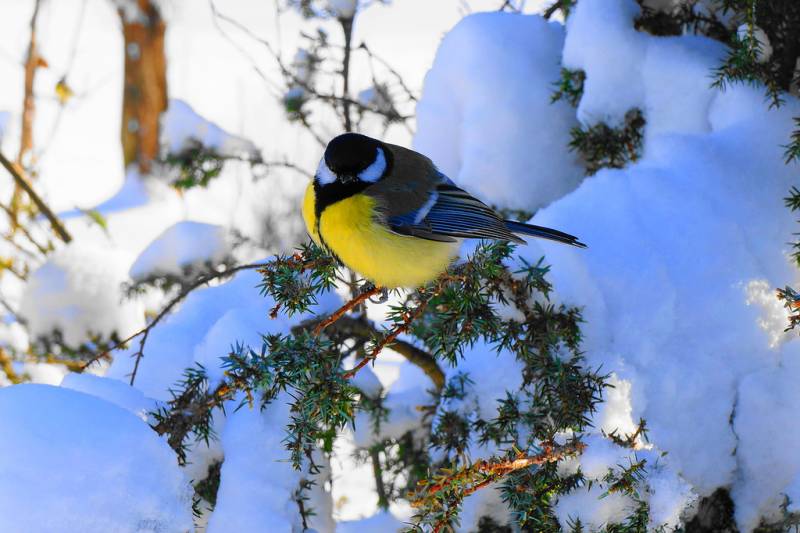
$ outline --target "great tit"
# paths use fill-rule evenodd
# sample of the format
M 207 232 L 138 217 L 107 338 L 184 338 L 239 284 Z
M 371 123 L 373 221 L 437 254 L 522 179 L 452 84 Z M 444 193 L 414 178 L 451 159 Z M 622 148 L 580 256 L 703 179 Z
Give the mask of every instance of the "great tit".
M 501 240 L 525 243 L 517 234 L 539 237 L 579 247 L 586 247 L 576 237 L 553 229 L 505 220 L 491 208 L 462 189 L 437 169 L 430 159 L 414 151 L 359 134 L 347 133 L 335 137 L 327 146 L 313 180 L 306 189 L 302 210 L 307 229 L 313 240 L 333 254 L 344 264 L 378 286 L 389 288 L 419 286 L 438 277 L 448 266 L 457 253 L 461 239 L 468 238 Z

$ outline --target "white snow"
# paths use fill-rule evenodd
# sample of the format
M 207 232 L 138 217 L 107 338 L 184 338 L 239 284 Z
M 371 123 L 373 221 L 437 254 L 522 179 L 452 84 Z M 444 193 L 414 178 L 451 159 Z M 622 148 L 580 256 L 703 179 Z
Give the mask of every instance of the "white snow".
M 329 10 L 337 17 L 346 19 L 351 18 L 355 15 L 358 4 L 358 0 L 327 0 Z
M 623 170 L 603 170 L 538 213 L 532 222 L 578 234 L 590 247 L 582 251 L 537 240 L 519 250 L 529 262 L 545 255 L 560 301 L 582 306 L 586 322 L 582 328 L 588 365 L 608 370 L 624 388 L 607 393 L 611 401 L 594 420 L 601 429 L 630 433 L 641 416 L 648 421 L 650 443 L 669 456 L 669 463 L 651 477 L 649 500 L 659 507 L 659 519 L 672 524 L 693 499 L 692 494 L 707 495 L 719 487 L 732 486 L 739 528 L 750 531 L 760 516 L 774 516 L 788 484 L 800 473 L 793 451 L 799 442 L 790 413 L 800 397 L 784 385 L 796 377 L 797 342 L 780 335 L 781 311 L 766 299 L 770 288 L 790 283 L 798 277 L 786 253 L 796 223 L 781 203 L 796 175 L 796 167 L 784 165 L 782 150 L 800 106 L 790 97 L 785 108 L 767 111 L 761 89 L 737 85 L 723 92 L 709 90 L 709 70 L 725 52 L 718 45 L 697 37 L 658 38 L 635 32 L 631 24 L 639 9 L 632 0 L 581 0 L 567 23 L 564 65 L 585 70 L 588 80 L 576 115 L 585 125 L 601 121 L 617 125 L 629 109 L 639 106 L 647 119 L 644 157 Z M 436 137 L 427 153 L 447 169 L 463 169 L 480 148 L 497 145 L 493 117 L 480 122 L 466 121 L 463 114 L 439 114 L 420 104 L 418 148 Z M 437 68 L 447 73 L 449 66 L 436 60 L 422 102 L 453 100 L 463 109 L 483 100 L 476 85 L 492 88 L 492 80 L 480 75 L 467 86 L 437 84 Z M 600 525 L 622 509 L 613 499 L 594 504 L 590 493 L 562 498 L 559 514 L 563 519 L 579 509 L 592 509 L 590 521 Z M 505 180 L 523 181 L 500 167 L 484 182 L 493 189 Z M 562 154 L 548 152 L 531 159 L 531 168 L 545 168 Z M 500 207 L 518 207 L 516 201 L 489 195 Z M 511 153 L 535 153 L 517 141 L 508 147 Z M 485 14 L 468 18 L 459 28 L 477 24 Z M 440 58 L 447 58 L 449 37 L 443 41 Z M 512 39 L 506 34 L 494 38 L 500 43 Z M 486 63 L 505 59 L 488 55 Z M 452 177 L 460 183 L 463 170 Z M 778 468 L 781 475 L 764 476 Z
M 553 86 L 560 76 L 560 51 L 564 41 L 564 28 L 558 23 L 548 23 L 539 17 L 527 17 L 501 13 L 483 13 L 464 18 L 443 40 L 433 66 L 425 78 L 425 89 L 417 107 L 418 130 L 414 140 L 414 148 L 432 158 L 441 170 L 459 185 L 487 202 L 512 208 L 534 211 L 575 188 L 583 175 L 576 158 L 567 148 L 570 129 L 577 125 L 572 108 L 565 102 L 550 103 Z
M 72 372 L 65 375 L 60 383 L 60 387 L 77 391 L 97 397 L 129 411 L 147 423 L 148 413 L 154 411 L 158 406 L 155 401 L 144 396 L 142 392 L 126 383 L 116 379 L 98 376 L 85 373 L 80 374 Z
M 204 147 L 214 149 L 218 154 L 231 156 L 238 155 L 254 157 L 257 153 L 257 149 L 252 142 L 227 132 L 219 126 L 197 114 L 188 103 L 179 99 L 169 99 L 167 111 L 161 117 L 161 128 L 162 142 L 171 153 L 178 153 L 198 142 Z
M 600 531 L 608 524 L 618 523 L 624 520 L 635 508 L 635 503 L 627 496 L 619 492 L 615 492 L 605 495 L 603 489 L 596 484 L 588 488 L 579 488 L 566 495 L 560 496 L 555 507 L 555 512 L 562 529 L 569 530 L 576 520 L 580 520 L 583 527 L 590 531 Z
M 467 11 L 455 2 L 405 1 L 358 11 L 355 33 L 418 89 L 430 63 L 417 113 L 415 145 L 461 186 L 496 206 L 537 212 L 533 222 L 572 232 L 590 245 L 586 251 L 538 241 L 518 249 L 530 262 L 545 254 L 559 301 L 583 307 L 586 363 L 610 373 L 613 389 L 607 389 L 583 455 L 562 465 L 562 471 L 581 471 L 596 483 L 560 498 L 555 509 L 563 526 L 576 517 L 592 530 L 626 517 L 633 501 L 617 493 L 601 498 L 603 474 L 634 457 L 648 460 L 643 497 L 651 509 L 651 528 L 678 526 L 698 499 L 721 487 L 731 488 L 739 529 L 750 532 L 762 517 L 776 518 L 786 496 L 793 511 L 800 505 L 798 341 L 784 331 L 787 316 L 772 289 L 799 280 L 788 246 L 797 223 L 782 203 L 799 167 L 784 165 L 782 151 L 800 107 L 790 96 L 785 109 L 767 110 L 761 88 L 735 86 L 722 93 L 710 87 L 710 73 L 726 52 L 719 44 L 700 37 L 651 37 L 632 29 L 640 7 L 632 0 L 580 0 L 565 28 L 537 17 L 494 13 L 469 16 L 438 40 Z M 243 272 L 224 283 L 196 291 L 150 333 L 134 387 L 127 385 L 135 346 L 117 353 L 105 377 L 67 373 L 66 366 L 30 361 L 14 363 L 17 372 L 61 388 L 30 384 L 0 389 L 0 531 L 184 531 L 192 529 L 189 479 L 200 480 L 212 461 L 224 460 L 216 510 L 205 512 L 209 531 L 299 528 L 293 494 L 302 476 L 288 465 L 282 441 L 288 414 L 284 397 L 262 410 L 230 406 L 213 421 L 220 440 L 190 445 L 188 466 L 178 469 L 173 451 L 145 424 L 146 412 L 165 400 L 187 366 L 204 365 L 213 387 L 224 375 L 218 361 L 238 342 L 259 348 L 262 334 L 284 332 L 303 318 L 268 320 L 273 301 L 258 294 L 256 272 Z M 41 49 L 51 67 L 38 70 L 35 140 L 39 164 L 36 187 L 64 219 L 75 239 L 31 272 L 25 287 L 3 276 L 3 293 L 28 321 L 27 333 L 18 322 L 0 323 L 0 347 L 22 354 L 35 337 L 60 329 L 68 344 L 80 344 L 94 334 L 127 336 L 144 326 L 144 305 L 123 298 L 122 283 L 154 273 L 180 273 L 184 267 L 228 258 L 233 229 L 253 240 L 252 260 L 289 247 L 303 234 L 296 206 L 307 180 L 298 172 L 277 168 L 255 181 L 247 163 L 229 162 L 208 188 L 178 194 L 165 186 L 161 168 L 149 181 L 123 170 L 118 137 L 122 87 L 118 5 L 128 17 L 139 17 L 134 1 L 88 2 L 73 65 L 66 25 L 76 24 L 82 0 L 44 4 L 40 20 Z M 229 40 L 213 25 L 208 4 L 159 3 L 168 18 L 169 110 L 162 118 L 164 149 L 176 153 L 198 142 L 226 156 L 294 161 L 312 174 L 322 149 L 300 126 L 286 124 L 277 89 L 259 76 L 281 77 L 264 47 L 224 24 Z M 379 515 L 371 467 L 351 460 L 355 446 L 373 443 L 367 418 L 359 415 L 355 429 L 337 438 L 331 462 L 312 491 L 313 529 L 344 532 L 394 531 L 412 512 L 399 506 Z M 419 406 L 431 403 L 429 378 L 389 350 L 355 381 L 367 395 L 383 395 L 390 412 L 380 437 L 395 437 L 422 427 Z M 604 122 L 617 126 L 631 108 L 641 108 L 647 120 L 643 158 L 622 170 L 603 170 L 589 179 L 568 146 L 570 128 Z M 479 342 L 447 376 L 466 371 L 473 379 L 464 398 L 445 407 L 491 419 L 501 398 L 520 385 L 520 362 Z M 8 4 L 0 61 L 0 79 L 11 79 L 0 96 L 0 133 L 4 154 L 14 153 L 22 91 L 21 72 L 30 6 Z M 477 491 L 465 501 L 460 531 L 472 531 L 483 514 L 505 524 L 509 514 L 495 489 Z M 272 6 L 216 3 L 216 7 L 274 43 Z M 576 112 L 567 102 L 549 103 L 562 63 L 587 72 L 585 90 Z M 300 76 L 310 76 L 309 58 L 297 33 L 306 26 L 294 12 L 280 20 L 282 49 L 299 51 L 293 63 Z M 364 59 L 355 58 L 351 92 L 368 105 L 384 106 Z M 647 419 L 650 443 L 639 440 L 635 451 L 619 448 L 600 433 L 632 434 L 640 417 Z M 65 71 L 76 94 L 62 110 L 50 93 Z M 106 235 L 73 208 L 99 205 L 109 224 Z M 411 144 L 405 127 L 368 130 L 392 143 Z M 327 5 L 340 16 L 351 16 L 356 0 L 338 0 Z M 342 299 L 334 293 L 322 298 L 320 313 L 336 308 Z M 322 136 L 339 134 L 341 125 L 321 120 Z M 368 317 L 381 321 L 387 306 L 369 305 Z M 496 450 L 471 444 L 469 454 L 483 458 Z M 402 21 L 414 21 L 416 38 L 410 41 Z M 647 5 L 668 10 L 673 0 L 652 0 Z M 0 193 L 10 195 L 11 180 L 0 180 Z M 756 31 L 767 59 L 772 45 Z M 495 0 L 467 4 L 496 10 Z M 322 23 L 336 39 L 337 21 Z
M 287 462 L 286 451 L 283 445 L 283 429 L 288 422 L 289 411 L 286 397 L 281 397 L 265 410 L 244 408 L 230 414 L 221 436 L 225 454 L 218 494 L 218 503 L 208 525 L 207 533 L 223 533 L 229 531 L 259 531 L 266 525 L 277 531 L 293 531 L 302 528 L 297 504 L 291 495 L 299 488 L 302 473 L 293 469 L 291 463 Z M 321 531 L 332 531 L 334 526 L 331 517 L 331 506 L 330 495 L 324 492 L 324 472 L 317 477 L 315 486 L 309 492 L 310 500 L 304 504 L 315 513 L 310 519 L 308 526 Z
M 613 125 L 621 123 L 628 109 L 642 107 L 645 92 L 640 71 L 646 52 L 646 36 L 632 28 L 632 21 L 639 13 L 639 8 L 634 0 L 582 0 L 575 7 L 567 21 L 567 34 L 563 51 L 563 64 L 566 68 L 583 70 L 586 74 L 583 96 L 578 107 L 577 117 L 582 123 L 587 124 L 604 121 Z
M 6 111 L 0 111 L 0 143 L 1 143 L 10 118 L 10 113 Z
M 25 384 L 0 389 L 0 494 L 0 529 L 7 531 L 45 532 L 52 531 L 79 531 L 89 533 L 152 531 L 188 531 L 192 528 L 191 489 L 176 464 L 174 453 L 145 423 L 127 411 L 96 397 L 58 387 Z
M 129 260 L 126 254 L 111 247 L 76 241 L 62 249 L 54 252 L 44 264 L 32 273 L 23 295 L 20 310 L 22 316 L 26 318 L 31 337 L 48 336 L 55 330 L 60 331 L 66 344 L 75 347 L 90 340 L 92 334 L 107 337 L 116 332 L 120 338 L 125 338 L 145 325 L 141 304 L 123 297 L 122 284 L 128 281 L 127 272 Z
M 130 277 L 137 280 L 156 275 L 182 275 L 188 266 L 201 267 L 205 264 L 216 265 L 231 256 L 232 237 L 226 229 L 217 225 L 188 221 L 183 221 L 169 227 L 140 254 L 130 269 Z

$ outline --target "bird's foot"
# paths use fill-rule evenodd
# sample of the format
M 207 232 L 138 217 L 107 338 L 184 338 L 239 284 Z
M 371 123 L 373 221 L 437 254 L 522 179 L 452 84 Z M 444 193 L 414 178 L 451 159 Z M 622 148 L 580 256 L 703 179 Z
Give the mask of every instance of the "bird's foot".
M 382 304 L 387 302 L 389 297 L 389 290 L 385 287 L 376 287 L 373 283 L 368 283 L 363 289 L 363 294 L 368 292 L 373 293 L 369 298 L 370 303 L 378 304 Z M 380 291 L 375 295 L 375 291 Z

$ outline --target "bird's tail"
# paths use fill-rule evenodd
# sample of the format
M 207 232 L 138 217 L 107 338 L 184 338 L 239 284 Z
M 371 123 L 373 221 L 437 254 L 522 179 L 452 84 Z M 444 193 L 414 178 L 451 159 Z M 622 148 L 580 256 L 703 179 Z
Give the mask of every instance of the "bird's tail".
M 577 237 L 560 231 L 544 227 L 512 221 L 505 220 L 505 226 L 512 232 L 518 234 L 534 236 L 582 248 L 588 247 L 579 241 Z

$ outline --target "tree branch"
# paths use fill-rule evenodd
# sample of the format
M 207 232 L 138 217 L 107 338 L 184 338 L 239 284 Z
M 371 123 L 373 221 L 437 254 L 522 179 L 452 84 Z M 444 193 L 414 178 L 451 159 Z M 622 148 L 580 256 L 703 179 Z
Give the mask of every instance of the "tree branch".
M 54 231 L 64 243 L 69 243 L 72 239 L 66 229 L 55 214 L 34 190 L 25 176 L 24 171 L 19 165 L 10 161 L 0 152 L 0 163 L 11 175 L 19 187 L 24 190 L 40 211 L 49 221 Z
M 349 132 L 353 132 L 352 119 L 350 114 L 349 87 L 350 68 L 351 56 L 351 48 L 353 25 L 353 17 L 339 19 L 344 35 L 344 54 L 342 66 L 343 87 L 342 94 L 343 98 L 342 101 L 345 131 Z
M 404 340 L 395 338 L 391 344 L 390 348 L 423 371 L 433 383 L 437 393 L 441 391 L 445 384 L 445 375 L 434 357 L 429 353 Z M 330 333 L 356 337 L 362 341 L 368 341 L 377 337 L 380 333 L 373 324 L 365 320 L 349 316 L 342 316 L 334 323 L 328 326 Z M 300 324 L 291 331 L 297 333 L 302 330 L 314 327 L 318 323 L 317 319 Z

